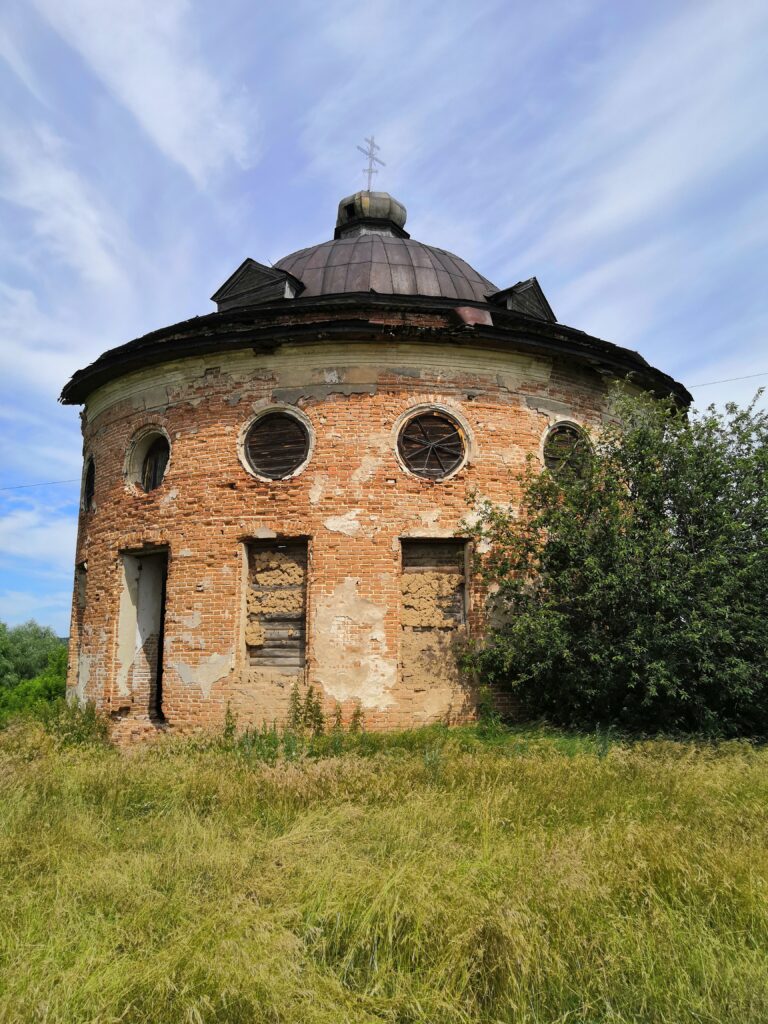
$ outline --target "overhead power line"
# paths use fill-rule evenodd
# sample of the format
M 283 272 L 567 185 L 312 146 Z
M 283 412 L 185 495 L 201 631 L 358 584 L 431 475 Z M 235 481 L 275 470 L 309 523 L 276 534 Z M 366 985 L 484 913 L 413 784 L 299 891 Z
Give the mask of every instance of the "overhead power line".
M 709 382 L 705 382 L 697 384 L 689 385 L 689 388 L 703 387 L 718 384 L 757 378 L 763 376 L 768 376 L 768 370 L 761 372 L 739 377 L 723 379 Z
M 79 478 L 75 477 L 70 480 L 43 480 L 42 483 L 15 483 L 9 487 L 0 487 L 0 490 L 22 490 L 26 487 L 52 487 L 54 483 L 77 483 Z

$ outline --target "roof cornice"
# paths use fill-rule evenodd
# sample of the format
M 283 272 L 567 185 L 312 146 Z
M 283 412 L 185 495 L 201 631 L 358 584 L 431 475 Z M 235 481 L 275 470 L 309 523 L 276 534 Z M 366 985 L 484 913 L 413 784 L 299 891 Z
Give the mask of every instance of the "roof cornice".
M 382 295 L 365 292 L 283 300 L 196 317 L 149 333 L 108 351 L 91 364 L 76 372 L 63 389 L 60 400 L 66 404 L 82 404 L 95 389 L 122 375 L 176 359 L 248 348 L 260 353 L 274 352 L 284 343 L 302 344 L 326 340 L 376 342 L 414 338 L 425 344 L 470 345 L 559 356 L 579 361 L 608 376 L 631 377 L 641 386 L 661 395 L 672 394 L 687 406 L 692 398 L 681 383 L 650 366 L 639 354 L 567 326 L 484 303 L 418 296 Z M 409 312 L 443 314 L 443 324 L 427 327 L 409 321 Z M 476 309 L 491 312 L 493 324 L 469 323 L 463 310 Z M 371 319 L 370 314 L 402 314 L 402 320 Z

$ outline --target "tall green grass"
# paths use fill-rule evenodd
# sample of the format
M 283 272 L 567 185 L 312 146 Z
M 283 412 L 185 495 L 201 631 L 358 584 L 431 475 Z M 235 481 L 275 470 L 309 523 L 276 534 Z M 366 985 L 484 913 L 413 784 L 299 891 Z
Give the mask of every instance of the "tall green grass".
M 103 745 L 65 743 L 39 724 L 27 723 L 0 733 L 0 1021 L 54 1024 L 306 1022 L 312 1024 L 515 1022 L 548 1024 L 764 1022 L 768 1019 L 768 751 L 743 743 L 621 742 L 599 735 L 582 737 L 536 729 L 513 731 L 433 728 L 399 735 L 343 737 L 272 754 L 230 735 L 218 744 L 169 743 L 123 755 Z

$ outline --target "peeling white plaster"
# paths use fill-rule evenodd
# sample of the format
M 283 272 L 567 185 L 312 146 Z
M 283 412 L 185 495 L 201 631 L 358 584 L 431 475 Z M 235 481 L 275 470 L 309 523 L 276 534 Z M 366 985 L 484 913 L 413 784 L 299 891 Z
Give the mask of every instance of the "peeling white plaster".
M 382 458 L 371 455 L 365 455 L 359 467 L 353 471 L 350 477 L 351 482 L 355 484 L 360 484 L 369 481 L 379 467 L 383 462 Z
M 175 662 L 173 667 L 184 684 L 188 686 L 198 685 L 205 699 L 210 697 L 211 690 L 214 684 L 229 673 L 232 662 L 231 652 L 227 654 L 214 654 L 203 660 L 198 665 L 192 666 L 183 662 Z
M 277 537 L 277 533 L 273 530 L 267 527 L 258 527 L 253 533 L 253 537 L 256 539 L 273 539 Z
M 327 517 L 324 521 L 324 525 L 329 531 L 343 534 L 347 536 L 354 537 L 360 532 L 361 526 L 357 519 L 363 510 L 361 509 L 353 509 L 343 515 Z
M 328 480 L 327 474 L 323 473 L 319 473 L 314 477 L 312 485 L 309 491 L 309 500 L 312 505 L 314 505 L 318 503 L 322 497 Z
M 385 708 L 395 703 L 390 693 L 397 680 L 397 667 L 395 658 L 386 658 L 385 608 L 361 597 L 358 591 L 360 579 L 348 577 L 330 595 L 318 599 L 314 615 L 317 663 L 320 667 L 317 677 L 324 690 L 333 698 L 339 701 L 357 699 L 364 708 Z
M 78 660 L 78 665 L 77 682 L 74 690 L 78 703 L 82 704 L 85 702 L 87 690 L 90 679 L 92 660 L 92 656 L 81 654 Z

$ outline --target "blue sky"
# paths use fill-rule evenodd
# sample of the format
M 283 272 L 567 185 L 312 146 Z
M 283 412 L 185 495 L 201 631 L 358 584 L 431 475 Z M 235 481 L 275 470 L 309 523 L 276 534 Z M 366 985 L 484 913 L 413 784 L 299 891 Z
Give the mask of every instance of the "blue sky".
M 208 298 L 246 255 L 266 262 L 331 236 L 338 199 L 364 185 L 357 144 L 374 132 L 387 165 L 375 183 L 407 204 L 411 236 L 459 253 L 500 287 L 536 274 L 560 320 L 631 348 L 689 385 L 768 370 L 768 7 L 762 2 L 549 0 L 545 3 L 402 0 L 257 3 L 240 0 L 196 3 L 179 0 L 4 0 L 0 20 L 0 488 L 74 478 L 74 483 L 0 491 L 0 619 L 13 623 L 32 617 L 67 634 L 81 457 L 78 409 L 57 405 L 58 392 L 71 373 L 106 349 L 159 326 L 213 310 Z M 748 399 L 767 377 L 692 390 L 699 404 Z

